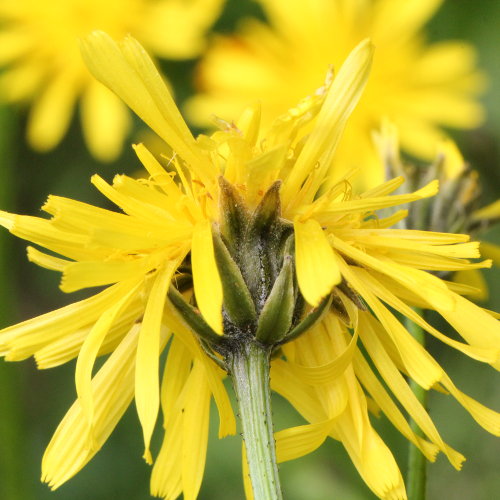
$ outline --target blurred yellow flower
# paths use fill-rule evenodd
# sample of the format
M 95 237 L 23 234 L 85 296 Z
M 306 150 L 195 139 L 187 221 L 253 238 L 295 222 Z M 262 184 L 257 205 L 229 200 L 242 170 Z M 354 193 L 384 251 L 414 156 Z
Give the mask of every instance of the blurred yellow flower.
M 68 292 L 89 287 L 109 285 L 90 298 L 0 331 L 0 353 L 8 360 L 21 360 L 33 355 L 42 369 L 77 358 L 75 379 L 78 397 L 52 438 L 43 460 L 43 478 L 54 489 L 80 470 L 99 450 L 134 398 L 144 436 L 146 461 L 151 462 L 150 441 L 160 407 L 163 411 L 164 441 L 152 468 L 151 492 L 159 497 L 195 499 L 199 491 L 205 462 L 210 397 L 214 396 L 220 415 L 220 436 L 235 432 L 235 421 L 222 380 L 226 354 L 243 340 L 232 332 L 244 328 L 247 341 L 284 349 L 272 361 L 271 385 L 303 415 L 308 424 L 276 433 L 278 461 L 291 460 L 314 450 L 329 436 L 342 442 L 363 479 L 378 497 L 393 500 L 406 498 L 404 483 L 392 453 L 370 424 L 369 412 L 381 412 L 432 461 L 439 450 L 459 469 L 464 457 L 444 443 L 428 414 L 414 396 L 404 376 L 414 378 L 422 387 L 450 393 L 487 431 L 500 435 L 500 416 L 459 391 L 435 359 L 409 334 L 393 313 L 394 308 L 448 345 L 477 360 L 500 368 L 500 325 L 490 314 L 463 298 L 452 285 L 425 271 L 487 267 L 490 262 L 471 262 L 467 259 L 479 257 L 478 246 L 465 235 L 391 229 L 408 212 L 401 210 L 387 218 L 377 217 L 378 210 L 421 200 L 437 194 L 437 180 L 410 194 L 391 195 L 403 182 L 401 176 L 360 194 L 353 193 L 349 175 L 325 191 L 319 191 L 335 170 L 335 152 L 347 120 L 360 97 L 369 74 L 374 47 L 365 40 L 350 55 L 331 84 L 278 118 L 264 137 L 261 132 L 259 107 L 248 108 L 235 125 L 220 121 L 221 131 L 193 138 L 161 78 L 141 46 L 130 37 L 119 43 L 99 31 L 84 40 L 83 55 L 93 74 L 119 95 L 173 150 L 166 170 L 142 144 L 134 148 L 148 175 L 138 180 L 119 174 L 111 185 L 96 175 L 91 180 L 98 190 L 124 212 L 115 212 L 51 195 L 43 208 L 52 218 L 46 219 L 0 212 L 0 223 L 16 235 L 62 256 L 56 257 L 30 247 L 27 256 L 37 264 L 62 273 L 61 289 Z M 413 312 L 412 304 L 437 311 L 460 333 L 465 343 L 445 336 Z M 425 433 L 424 439 L 414 434 L 394 397 Z M 159 357 L 170 341 L 161 384 L 159 378 Z M 93 379 L 92 370 L 97 356 L 111 353 Z M 289 311 L 275 315 L 271 303 Z
M 187 104 L 186 113 L 193 124 L 207 126 L 206 117 L 215 112 L 220 116 L 236 116 L 249 102 L 258 101 L 262 103 L 263 120 L 266 124 L 314 89 L 329 65 L 337 69 L 354 46 L 366 37 L 370 37 L 377 49 L 371 77 L 360 103 L 350 120 L 336 157 L 344 168 L 337 167 L 336 180 L 351 167 L 363 168 L 363 174 L 356 182 L 371 187 L 385 178 L 370 137 L 371 129 L 378 128 L 382 117 L 388 117 L 398 128 L 403 149 L 415 156 L 430 160 L 436 155 L 436 145 L 444 134 L 442 127 L 463 128 L 476 128 L 483 121 L 483 109 L 476 99 L 484 87 L 484 76 L 476 69 L 476 54 L 473 47 L 463 41 L 448 41 L 426 44 L 422 27 L 440 6 L 443 0 L 323 0 L 301 1 L 259 0 L 270 25 L 254 19 L 242 21 L 237 36 L 218 36 L 200 64 L 197 80 L 201 92 Z
M 32 147 L 40 151 L 50 150 L 58 144 L 66 132 L 78 100 L 80 104 L 82 129 L 89 149 L 94 156 L 103 162 L 117 158 L 130 125 L 130 118 L 124 105 L 110 92 L 92 78 L 82 62 L 78 46 L 78 39 L 96 29 L 102 29 L 120 38 L 130 33 L 138 39 L 156 56 L 173 59 L 194 58 L 205 48 L 205 31 L 218 16 L 223 0 L 53 0 L 46 2 L 35 0 L 3 0 L 0 4 L 0 67 L 5 68 L 0 78 L 0 99 L 4 102 L 28 103 L 31 107 L 27 130 L 27 138 Z

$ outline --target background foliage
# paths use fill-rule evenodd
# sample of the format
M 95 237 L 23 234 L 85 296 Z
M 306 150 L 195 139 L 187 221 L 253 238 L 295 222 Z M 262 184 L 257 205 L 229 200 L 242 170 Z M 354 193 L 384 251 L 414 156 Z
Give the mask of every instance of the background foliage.
M 53 494 L 39 480 L 40 463 L 43 451 L 58 423 L 75 397 L 73 376 L 75 363 L 39 373 L 32 360 L 17 364 L 0 363 L 0 499 L 5 500 L 82 500 L 121 499 L 136 500 L 148 498 L 150 468 L 142 460 L 142 440 L 137 417 L 133 405 L 101 451 L 81 473 Z M 58 148 L 49 154 L 39 155 L 28 149 L 23 138 L 26 115 L 22 109 L 0 109 L 0 209 L 37 216 L 49 192 L 97 204 L 103 204 L 88 181 L 94 172 L 110 180 L 115 173 L 132 173 L 139 165 L 130 148 L 112 165 L 101 165 L 92 159 L 83 146 L 78 122 L 74 120 L 69 134 Z M 455 135 L 466 157 L 481 174 L 484 187 L 484 204 L 500 194 L 500 68 L 498 60 L 500 1 L 447 0 L 427 29 L 432 40 L 461 38 L 472 42 L 479 50 L 481 67 L 490 74 L 490 88 L 484 100 L 488 113 L 488 122 L 480 130 Z M 429 469 L 429 499 L 440 498 L 486 500 L 496 497 L 500 488 L 498 469 L 499 443 L 476 425 L 456 403 L 440 394 L 433 394 L 430 401 L 431 413 L 447 442 L 467 456 L 463 471 L 458 473 L 441 457 Z M 24 244 L 4 232 L 0 233 L 0 324 L 4 326 L 45 312 L 81 298 L 84 294 L 64 295 L 58 288 L 58 275 L 27 263 Z M 336 442 L 330 440 L 315 453 L 280 467 L 285 498 L 289 500 L 326 500 L 333 497 L 345 500 L 358 500 L 375 498 L 357 475 L 346 454 Z M 218 440 L 216 435 L 217 417 L 213 417 L 207 469 L 199 500 L 231 500 L 243 498 L 239 436 Z M 430 349 L 448 371 L 460 388 L 486 405 L 499 410 L 500 390 L 490 367 L 477 364 L 431 342 Z M 164 63 L 162 67 L 173 83 L 180 104 L 192 93 L 191 84 L 196 61 Z M 231 0 L 215 29 L 229 33 L 243 13 L 260 14 L 254 3 L 247 0 Z M 404 471 L 407 451 L 406 440 L 395 434 L 383 416 L 376 424 Z M 301 419 L 286 402 L 276 397 L 274 409 L 277 429 L 300 423 Z M 487 273 L 490 289 L 490 298 L 485 307 L 500 310 L 500 269 Z M 141 140 L 142 126 L 137 120 L 129 142 Z M 500 232 L 497 227 L 484 238 L 500 244 Z

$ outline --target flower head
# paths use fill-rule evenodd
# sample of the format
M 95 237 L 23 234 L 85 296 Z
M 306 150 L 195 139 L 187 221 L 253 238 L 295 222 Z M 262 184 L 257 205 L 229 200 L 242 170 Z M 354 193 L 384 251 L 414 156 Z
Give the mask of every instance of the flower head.
M 377 49 L 370 80 L 358 107 L 353 113 L 337 155 L 338 165 L 334 180 L 339 180 L 346 171 L 354 167 L 363 168 L 363 174 L 356 181 L 360 186 L 371 187 L 383 181 L 383 173 L 371 140 L 371 130 L 379 126 L 381 117 L 387 117 L 399 127 L 402 149 L 416 156 L 430 160 L 436 153 L 435 146 L 444 134 L 441 127 L 474 128 L 482 121 L 483 111 L 476 98 L 484 86 L 484 77 L 476 68 L 476 56 L 474 48 L 463 42 L 446 41 L 427 45 L 421 28 L 441 4 L 442 0 L 411 0 L 403 2 L 380 0 L 359 1 L 337 0 L 291 1 L 259 0 L 269 24 L 251 18 L 242 23 L 238 35 L 217 37 L 200 64 L 198 78 L 200 93 L 188 103 L 187 114 L 194 124 L 207 125 L 206 117 L 215 110 L 220 116 L 234 116 L 250 102 L 262 101 L 263 121 L 267 124 L 312 90 L 330 65 L 337 69 L 353 47 L 366 37 L 370 37 Z
M 81 59 L 77 39 L 96 29 L 103 29 L 120 39 L 130 32 L 143 43 L 151 53 L 163 58 L 182 59 L 196 57 L 204 47 L 204 32 L 218 14 L 223 0 L 124 0 L 52 0 L 48 2 L 33 0 L 4 0 L 0 6 L 1 38 L 0 65 L 5 69 L 0 79 L 0 94 L 4 102 L 29 102 L 31 106 L 27 134 L 30 145 L 40 151 L 50 150 L 57 145 L 68 128 L 76 103 L 80 100 L 82 127 L 88 147 L 94 156 L 103 161 L 112 160 L 118 155 L 129 126 L 129 118 L 126 108 L 119 99 L 92 78 Z
M 458 469 L 464 457 L 444 443 L 428 414 L 415 398 L 404 377 L 409 376 L 426 389 L 435 388 L 452 394 L 486 430 L 500 434 L 500 416 L 459 391 L 435 359 L 406 331 L 393 311 L 397 310 L 443 342 L 477 360 L 499 367 L 500 327 L 491 315 L 460 296 L 461 289 L 432 275 L 427 270 L 487 267 L 490 262 L 470 262 L 479 256 L 477 244 L 464 235 L 392 229 L 406 214 L 405 209 L 383 219 L 376 211 L 430 197 L 438 192 L 436 180 L 413 193 L 390 196 L 404 181 L 399 177 L 359 194 L 353 193 L 349 176 L 326 188 L 336 164 L 335 151 L 348 117 L 358 102 L 369 73 L 374 47 L 365 40 L 349 56 L 333 81 L 276 120 L 267 135 L 261 135 L 259 107 L 249 108 L 236 123 L 220 122 L 221 129 L 212 135 L 193 138 L 155 68 L 141 46 L 130 37 L 119 43 L 97 31 L 83 42 L 83 55 L 93 74 L 113 90 L 173 149 L 163 165 L 140 144 L 134 149 L 149 175 L 136 180 L 119 174 L 111 185 L 95 175 L 91 182 L 122 211 L 118 213 L 52 195 L 43 208 L 52 216 L 51 220 L 1 213 L 0 222 L 16 235 L 62 256 L 58 257 L 30 248 L 27 256 L 37 264 L 62 273 L 61 289 L 69 291 L 96 286 L 108 286 L 88 299 L 6 329 L 0 333 L 0 352 L 10 361 L 34 356 L 42 369 L 77 357 L 76 373 L 77 400 L 62 421 L 47 450 L 43 462 L 43 479 L 55 488 L 76 473 L 98 451 L 134 397 L 144 436 L 146 461 L 151 462 L 150 441 L 160 407 L 163 413 L 164 442 L 152 468 L 152 493 L 167 498 L 195 498 L 202 479 L 206 450 L 209 403 L 213 395 L 219 411 L 221 436 L 235 431 L 235 421 L 222 381 L 230 349 L 256 340 L 273 348 L 271 385 L 294 405 L 309 423 L 276 433 L 278 460 L 286 461 L 310 452 L 330 436 L 342 442 L 366 483 L 379 498 L 405 499 L 403 480 L 391 452 L 370 424 L 369 412 L 380 411 L 431 460 L 441 450 Z M 460 333 L 465 343 L 445 336 L 413 312 L 412 304 L 437 311 Z M 394 399 L 398 400 L 426 435 L 420 438 L 412 431 Z M 92 380 L 92 370 L 96 356 L 112 353 Z M 169 346 L 161 384 L 159 378 L 159 355 Z

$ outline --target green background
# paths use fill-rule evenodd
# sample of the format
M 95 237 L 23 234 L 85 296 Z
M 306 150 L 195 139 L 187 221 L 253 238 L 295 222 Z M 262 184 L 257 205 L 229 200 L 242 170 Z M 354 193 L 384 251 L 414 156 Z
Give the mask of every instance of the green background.
M 74 399 L 74 362 L 48 371 L 37 371 L 32 359 L 21 363 L 0 363 L 0 500 L 91 500 L 118 499 L 136 500 L 149 498 L 149 468 L 141 458 L 143 451 L 138 419 L 133 405 L 101 451 L 84 470 L 54 493 L 39 481 L 41 456 L 58 423 Z M 0 209 L 37 216 L 49 192 L 97 204 L 103 203 L 89 183 L 89 177 L 95 172 L 110 180 L 114 173 L 130 173 L 139 167 L 129 147 L 113 165 L 101 165 L 91 158 L 82 144 L 80 126 L 75 118 L 64 142 L 53 152 L 43 155 L 35 154 L 24 142 L 25 110 L 2 108 L 0 112 Z M 484 101 L 488 111 L 488 122 L 479 130 L 455 135 L 468 160 L 480 171 L 484 185 L 484 203 L 491 201 L 500 194 L 500 68 L 498 57 L 500 2 L 493 0 L 448 0 L 428 26 L 430 40 L 461 39 L 472 41 L 479 50 L 481 67 L 489 73 L 490 85 Z M 428 498 L 491 500 L 500 492 L 500 477 L 498 473 L 499 442 L 480 428 L 453 399 L 436 393 L 431 395 L 430 412 L 445 440 L 468 457 L 461 472 L 456 472 L 441 455 L 429 468 Z M 58 288 L 58 275 L 29 264 L 25 255 L 25 244 L 2 231 L 0 235 L 0 324 L 4 326 L 45 312 L 82 298 L 83 294 L 64 295 Z M 289 500 L 358 500 L 375 498 L 359 477 L 339 443 L 330 440 L 312 455 L 280 466 L 285 498 Z M 218 440 L 216 435 L 218 420 L 213 410 L 206 473 L 199 499 L 233 500 L 243 498 L 239 436 Z M 488 406 L 500 410 L 498 377 L 492 368 L 480 365 L 432 341 L 429 348 L 461 389 Z M 196 61 L 163 63 L 163 69 L 173 83 L 180 104 L 191 93 L 190 83 Z M 404 474 L 406 466 L 407 444 L 382 417 L 373 423 L 391 447 Z M 241 13 L 259 13 L 251 1 L 229 1 L 221 20 L 215 25 L 218 31 L 231 31 Z M 301 423 L 301 419 L 285 401 L 276 396 L 274 407 L 277 429 Z M 486 308 L 500 310 L 500 271 L 496 269 L 487 274 L 491 296 Z M 491 230 L 484 238 L 500 243 L 500 230 Z M 132 142 L 143 126 L 136 120 L 134 133 L 128 142 Z M 156 447 L 160 437 L 157 432 Z

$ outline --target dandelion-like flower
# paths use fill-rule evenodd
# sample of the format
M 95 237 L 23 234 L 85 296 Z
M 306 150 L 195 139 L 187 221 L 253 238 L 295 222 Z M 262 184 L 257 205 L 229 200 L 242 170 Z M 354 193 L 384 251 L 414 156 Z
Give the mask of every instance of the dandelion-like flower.
M 221 379 L 230 371 L 238 398 L 255 498 L 281 498 L 274 482 L 261 483 L 256 472 L 266 459 L 272 466 L 274 447 L 265 376 L 270 364 L 271 387 L 290 401 L 308 423 L 276 433 L 276 461 L 291 460 L 314 450 L 329 436 L 341 442 L 364 480 L 380 499 L 406 499 L 404 483 L 390 450 L 371 425 L 369 413 L 381 411 L 431 461 L 441 450 L 457 469 L 465 458 L 444 442 L 431 419 L 409 388 L 406 376 L 426 388 L 451 394 L 487 431 L 500 434 L 500 416 L 461 392 L 434 358 L 404 328 L 394 311 L 406 316 L 446 344 L 476 360 L 499 367 L 500 329 L 496 318 L 460 295 L 461 288 L 426 271 L 486 267 L 491 263 L 470 261 L 479 257 L 478 246 L 466 235 L 392 229 L 408 213 L 402 209 L 383 219 L 376 211 L 421 200 L 437 194 L 437 180 L 409 194 L 391 195 L 403 182 L 401 176 L 359 194 L 353 193 L 349 175 L 327 189 L 325 183 L 336 167 L 335 151 L 347 119 L 359 99 L 369 74 L 373 49 L 368 40 L 361 43 L 348 58 L 331 84 L 278 118 L 265 136 L 261 136 L 259 107 L 248 108 L 236 124 L 220 122 L 221 129 L 210 136 L 192 137 L 160 76 L 141 46 L 130 37 L 119 43 L 99 31 L 85 40 L 82 53 L 93 74 L 121 97 L 172 149 L 165 167 L 140 144 L 134 148 L 148 174 L 140 180 L 118 174 L 111 185 L 96 175 L 91 180 L 97 189 L 121 209 L 120 213 L 51 195 L 43 208 L 51 219 L 1 213 L 0 222 L 14 234 L 49 250 L 50 254 L 30 247 L 27 254 L 34 263 L 62 273 L 61 288 L 67 292 L 100 285 L 106 288 L 87 299 L 3 330 L 0 334 L 0 352 L 10 361 L 34 356 L 40 368 L 48 368 L 77 357 L 75 378 L 78 397 L 50 441 L 42 463 L 43 478 L 54 489 L 75 474 L 96 454 L 134 398 L 144 436 L 146 461 L 153 462 L 149 443 L 161 407 L 165 437 L 152 469 L 151 493 L 166 498 L 196 498 L 202 479 L 206 453 L 210 399 L 214 397 L 220 417 L 219 436 L 235 432 L 235 419 Z M 457 330 L 463 342 L 444 335 L 417 315 L 412 306 L 435 310 Z M 264 389 L 251 403 L 269 417 L 249 420 L 252 377 Z M 401 408 L 421 427 L 424 438 L 413 433 Z M 92 379 L 95 357 L 108 354 L 108 358 Z M 257 431 L 267 432 L 266 442 L 252 443 Z M 167 349 L 167 356 L 160 383 L 160 354 Z
M 259 0 L 269 24 L 253 19 L 243 21 L 236 36 L 218 36 L 200 64 L 198 78 L 200 94 L 192 99 L 187 108 L 188 117 L 194 124 L 207 125 L 206 117 L 215 112 L 222 116 L 236 116 L 249 102 L 260 101 L 265 124 L 284 112 L 317 85 L 330 64 L 337 69 L 353 47 L 366 37 L 371 38 L 377 49 L 371 77 L 360 103 L 352 115 L 337 154 L 338 168 L 333 180 L 337 181 L 351 167 L 363 167 L 363 174 L 356 181 L 361 187 L 371 187 L 383 181 L 383 173 L 371 140 L 371 130 L 379 127 L 381 117 L 388 117 L 399 129 L 402 149 L 417 157 L 432 160 L 436 153 L 435 146 L 444 135 L 442 127 L 471 129 L 481 123 L 484 111 L 476 99 L 484 86 L 484 76 L 476 69 L 476 54 L 474 48 L 465 42 L 449 41 L 427 44 L 421 28 L 441 4 L 442 0 L 409 0 L 404 2 L 381 0 L 356 1 L 346 0 L 325 0 L 301 1 Z
M 131 33 L 152 53 L 159 57 L 174 59 L 183 59 L 197 57 L 205 45 L 204 32 L 218 16 L 223 0 L 111 0 L 103 2 L 98 0 L 52 0 L 48 2 L 33 0 L 2 0 L 0 7 L 0 65 L 4 70 L 0 78 L 0 95 L 3 102 L 31 104 L 26 136 L 32 147 L 40 151 L 50 150 L 60 142 L 68 127 L 77 103 L 80 104 L 82 129 L 89 149 L 94 156 L 102 161 L 110 161 L 119 154 L 130 124 L 130 119 L 126 108 L 120 100 L 91 77 L 81 59 L 77 39 L 101 28 L 119 39 Z

